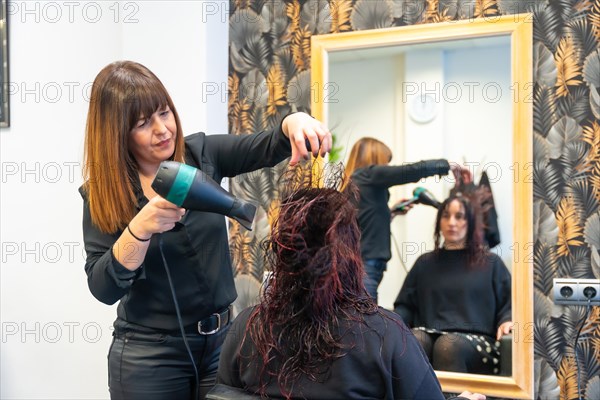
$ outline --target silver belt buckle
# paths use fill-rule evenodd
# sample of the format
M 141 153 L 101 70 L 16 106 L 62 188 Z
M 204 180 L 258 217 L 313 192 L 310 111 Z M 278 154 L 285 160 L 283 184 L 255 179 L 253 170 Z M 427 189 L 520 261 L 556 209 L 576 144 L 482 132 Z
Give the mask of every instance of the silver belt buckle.
M 217 327 L 213 330 L 206 332 L 202 331 L 202 321 L 198 321 L 198 331 L 200 335 L 211 335 L 219 331 L 220 329 L 221 321 L 221 317 L 219 313 L 213 313 L 212 316 L 216 316 L 217 318 Z

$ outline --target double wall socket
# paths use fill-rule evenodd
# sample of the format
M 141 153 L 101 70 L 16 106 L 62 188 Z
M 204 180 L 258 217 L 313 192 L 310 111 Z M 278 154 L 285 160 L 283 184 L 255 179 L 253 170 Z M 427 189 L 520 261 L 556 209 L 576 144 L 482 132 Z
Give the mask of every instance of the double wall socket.
M 600 280 L 596 279 L 582 279 L 560 278 L 553 278 L 553 292 L 555 304 L 566 305 L 586 305 L 590 299 L 591 301 L 591 305 L 600 305 Z

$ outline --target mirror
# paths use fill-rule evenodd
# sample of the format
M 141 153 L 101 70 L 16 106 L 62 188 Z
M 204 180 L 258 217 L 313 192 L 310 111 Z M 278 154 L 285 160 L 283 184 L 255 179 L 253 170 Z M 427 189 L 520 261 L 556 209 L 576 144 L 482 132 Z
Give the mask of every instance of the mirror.
M 512 274 L 512 315 L 514 320 L 511 376 L 483 375 L 436 371 L 444 391 L 457 393 L 466 390 L 507 398 L 533 398 L 533 274 L 531 266 L 533 255 L 532 134 L 532 14 L 520 14 L 498 17 L 313 36 L 311 52 L 311 81 L 312 115 L 326 123 L 336 135 L 336 146 L 341 146 L 341 158 L 345 160 L 354 142 L 362 136 L 376 137 L 388 145 L 394 153 L 392 164 L 435 158 L 445 158 L 469 167 L 476 182 L 485 169 L 490 180 L 500 226 L 501 244 L 492 250 L 502 258 Z M 380 305 L 391 309 L 406 273 L 420 254 L 433 249 L 433 230 L 435 222 L 435 209 L 418 205 L 404 217 L 396 217 L 392 223 L 392 247 L 394 254 L 379 290 Z M 392 201 L 410 197 L 415 186 L 424 186 L 442 201 L 454 185 L 453 177 L 425 179 L 413 185 L 404 185 L 390 189 Z

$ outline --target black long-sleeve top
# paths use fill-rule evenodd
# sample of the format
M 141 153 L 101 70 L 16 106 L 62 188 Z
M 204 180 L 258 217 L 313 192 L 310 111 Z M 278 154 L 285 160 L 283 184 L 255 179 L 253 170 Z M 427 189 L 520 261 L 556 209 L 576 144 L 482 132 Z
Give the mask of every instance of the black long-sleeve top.
M 163 237 L 163 247 L 182 315 L 183 325 L 189 325 L 225 308 L 233 302 L 237 295 L 234 284 L 225 219 L 222 215 L 189 210 L 173 230 L 152 237 L 142 265 L 135 271 L 128 270 L 117 261 L 111 248 L 122 233 L 105 234 L 92 224 L 88 201 L 84 189 L 79 189 L 84 199 L 83 218 L 83 234 L 87 257 L 85 267 L 90 290 L 97 299 L 106 304 L 113 304 L 120 300 L 115 327 L 123 327 L 129 324 L 155 329 L 172 331 L 178 328 L 174 304 L 158 245 L 159 236 Z M 273 130 L 250 135 L 207 135 L 199 133 L 185 137 L 186 163 L 200 169 L 218 183 L 225 177 L 232 177 L 264 167 L 273 166 L 291 155 L 291 145 L 279 127 Z M 142 208 L 149 200 L 144 196 L 139 180 L 133 183 L 138 200 L 138 209 Z
M 439 259 L 433 252 L 427 253 L 418 258 L 413 267 L 409 272 L 394 304 L 395 310 L 409 326 L 431 328 L 443 331 L 452 331 L 478 333 L 495 337 L 498 326 L 511 320 L 511 276 L 505 265 L 497 255 L 488 253 L 482 265 L 467 266 L 467 250 L 449 250 L 441 249 Z
M 391 230 L 390 226 L 391 220 L 391 214 L 388 206 L 389 196 L 389 187 L 418 181 L 423 178 L 435 175 L 446 175 L 450 167 L 448 161 L 442 159 L 420 161 L 415 163 L 396 166 L 382 165 L 374 165 L 356 170 L 352 175 L 352 181 L 357 185 L 360 195 L 358 210 L 358 221 L 361 232 L 361 254 L 363 259 L 382 259 L 388 261 L 391 257 Z
M 348 348 L 346 354 L 332 362 L 327 370 L 317 376 L 316 382 L 304 375 L 294 382 L 292 399 L 325 399 L 329 400 L 342 399 L 394 399 L 427 400 L 444 399 L 439 382 L 424 352 L 414 336 L 397 315 L 380 307 L 380 312 L 384 314 L 364 315 L 365 324 L 349 320 L 340 320 L 339 334 L 341 343 Z M 248 308 L 240 313 L 233 323 L 222 347 L 217 382 L 243 389 L 251 393 L 258 393 L 260 382 L 259 373 L 262 369 L 262 361 L 255 358 L 257 351 L 251 338 L 247 337 L 245 331 L 252 308 Z M 269 398 L 283 398 L 276 379 L 266 377 L 266 393 Z M 274 373 L 279 371 L 282 360 L 274 359 L 267 365 L 267 371 Z

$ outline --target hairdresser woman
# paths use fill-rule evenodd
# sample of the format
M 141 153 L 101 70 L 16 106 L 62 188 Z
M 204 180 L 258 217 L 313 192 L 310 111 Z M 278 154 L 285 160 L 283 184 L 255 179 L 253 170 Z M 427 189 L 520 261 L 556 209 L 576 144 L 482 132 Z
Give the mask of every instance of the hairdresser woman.
M 389 195 L 388 189 L 393 186 L 414 182 L 426 177 L 437 175 L 446 175 L 450 169 L 449 162 L 443 159 L 429 160 L 395 166 L 388 165 L 392 158 L 392 153 L 388 146 L 375 138 L 365 137 L 357 141 L 352 147 L 345 171 L 346 175 L 351 177 L 352 182 L 358 187 L 360 195 L 358 207 L 358 220 L 361 233 L 361 253 L 366 273 L 365 284 L 368 293 L 377 301 L 377 290 L 387 267 L 387 263 L 391 258 L 390 236 L 391 211 L 388 207 Z
M 110 64 L 100 71 L 93 84 L 86 128 L 84 184 L 80 189 L 84 201 L 83 230 L 87 258 L 85 266 L 90 290 L 101 303 L 112 304 L 119 301 L 113 339 L 108 358 L 110 395 L 112 399 L 202 399 L 214 384 L 221 346 L 232 318 L 230 305 L 236 297 L 224 217 L 216 214 L 181 209 L 157 195 L 150 186 L 160 163 L 165 160 L 184 162 L 200 169 L 216 181 L 261 168 L 273 166 L 291 155 L 291 165 L 308 156 L 305 140 L 324 154 L 331 147 L 331 135 L 320 122 L 303 113 L 290 114 L 274 130 L 248 135 L 207 135 L 200 133 L 184 137 L 175 107 L 163 84 L 150 70 L 135 62 L 124 61 Z

